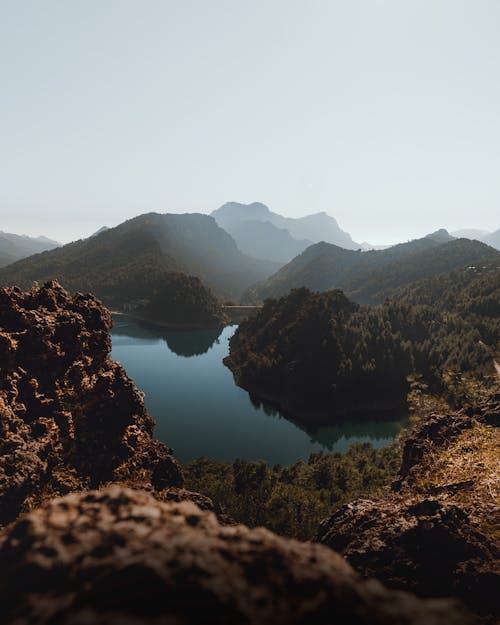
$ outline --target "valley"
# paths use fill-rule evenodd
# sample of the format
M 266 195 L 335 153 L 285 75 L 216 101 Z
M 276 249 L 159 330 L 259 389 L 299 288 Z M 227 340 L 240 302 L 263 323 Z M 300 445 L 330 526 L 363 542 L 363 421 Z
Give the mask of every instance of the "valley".
M 6 547 L 0 542 L 0 563 L 7 567 L 13 545 L 29 568 L 33 552 L 13 537 L 27 518 L 33 532 L 49 518 L 48 540 L 56 536 L 51 514 L 60 505 L 75 518 L 102 513 L 108 519 L 119 510 L 144 508 L 130 526 L 141 536 L 150 514 L 194 527 L 192 540 L 204 543 L 211 532 L 268 532 L 269 539 L 311 541 L 327 559 L 341 557 L 342 565 L 361 572 L 353 586 L 359 590 L 367 577 L 376 576 L 388 587 L 383 592 L 408 591 L 402 610 L 413 601 L 427 615 L 427 597 L 449 596 L 467 606 L 471 625 L 491 625 L 497 608 L 489 597 L 498 579 L 498 443 L 500 332 L 500 252 L 480 241 L 453 238 L 444 231 L 381 250 L 344 249 L 333 243 L 295 239 L 273 212 L 258 204 L 249 207 L 276 221 L 231 226 L 235 239 L 211 217 L 197 214 L 173 215 L 145 214 L 82 240 L 0 267 L 0 416 L 0 524 Z M 303 223 L 292 220 L 295 236 L 313 236 L 316 222 L 337 230 L 337 222 L 314 215 Z M 141 590 L 151 577 L 150 554 L 132 584 Z M 179 577 L 164 570 L 160 586 L 184 590 Z M 427 563 L 443 542 L 448 552 L 435 572 Z M 453 606 L 445 598 L 442 625 L 453 623 Z M 260 251 L 243 247 L 243 233 L 261 242 Z M 61 546 L 65 565 L 87 573 Z M 171 542 L 164 536 L 152 551 L 167 554 Z M 16 602 L 4 597 L 9 615 L 17 615 Z M 104 554 L 113 534 L 109 527 L 102 535 Z M 244 205 L 228 204 L 221 213 L 244 211 Z M 268 254 L 283 242 L 283 256 Z M 253 554 L 250 563 L 261 568 L 261 556 Z M 128 583 L 119 569 L 120 588 Z M 346 612 L 357 611 L 348 600 Z M 29 592 L 37 596 L 38 581 Z M 134 549 L 129 533 L 126 548 Z
M 222 363 L 228 352 L 230 340 L 237 326 L 228 326 L 221 330 L 199 330 L 161 329 L 121 316 L 115 318 L 112 333 L 112 357 L 123 365 L 145 396 L 145 404 L 156 423 L 156 437 L 172 446 L 181 462 L 189 462 L 203 456 L 216 460 L 233 461 L 237 459 L 256 461 L 263 460 L 271 464 L 289 465 L 300 459 L 306 460 L 312 452 L 345 452 L 353 443 L 371 443 L 376 449 L 389 445 L 406 422 L 404 408 L 399 415 L 377 415 L 359 423 L 348 420 L 330 425 L 308 428 L 286 417 L 270 405 L 256 401 L 245 391 L 234 385 L 231 373 Z

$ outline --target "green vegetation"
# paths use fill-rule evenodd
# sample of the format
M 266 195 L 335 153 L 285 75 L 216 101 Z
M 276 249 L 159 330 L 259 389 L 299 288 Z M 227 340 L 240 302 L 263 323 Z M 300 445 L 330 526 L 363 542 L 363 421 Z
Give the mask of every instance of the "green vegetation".
M 372 495 L 389 485 L 398 470 L 400 462 L 400 445 L 396 442 L 387 448 L 376 450 L 369 444 L 354 444 L 347 453 L 312 454 L 307 462 L 299 461 L 288 467 L 278 465 L 271 467 L 265 462 L 253 462 L 237 460 L 233 463 L 224 462 L 201 458 L 185 465 L 186 487 L 190 490 L 202 493 L 214 501 L 218 513 L 227 514 L 235 520 L 251 526 L 262 525 L 280 534 L 300 539 L 312 539 L 317 530 L 319 523 L 340 506 L 358 497 Z
M 284 410 L 304 422 L 327 422 L 339 416 L 383 410 L 405 405 L 409 387 L 408 378 L 409 374 L 420 374 L 433 392 L 448 393 L 451 402 L 455 392 L 453 380 L 464 373 L 485 376 L 492 371 L 494 351 L 500 338 L 498 318 L 484 315 L 478 320 L 480 311 L 491 311 L 500 286 L 496 280 L 496 292 L 488 292 L 481 307 L 479 298 L 467 300 L 474 313 L 469 316 L 446 310 L 442 307 L 407 303 L 411 296 L 375 307 L 363 307 L 349 301 L 340 290 L 314 294 L 306 289 L 295 289 L 287 297 L 267 300 L 260 312 L 241 324 L 230 343 L 230 354 L 224 362 L 233 372 L 237 383 L 259 397 L 276 403 Z
M 193 214 L 170 214 L 162 215 L 150 213 L 132 219 L 87 239 L 74 242 L 54 250 L 26 258 L 0 270 L 0 286 L 17 285 L 24 289 L 30 288 L 34 281 L 41 283 L 54 278 L 70 291 L 91 291 L 106 302 L 114 305 L 118 298 L 122 302 L 145 297 L 141 281 L 151 283 L 158 274 L 162 276 L 166 273 L 180 273 L 197 276 L 220 297 L 238 297 L 244 289 L 274 272 L 279 265 L 249 258 L 240 252 L 229 235 L 217 225 L 214 219 L 205 215 Z M 130 299 L 126 299 L 126 283 L 131 282 Z
M 210 290 L 203 286 L 199 278 L 182 274 L 166 274 L 152 283 L 148 302 L 144 304 L 139 304 L 133 313 L 152 321 L 168 322 L 174 324 L 184 325 L 188 324 L 206 327 L 220 327 L 225 323 L 226 319 L 222 310 L 220 303 Z
M 248 290 L 244 297 L 247 302 L 258 302 L 267 298 L 285 295 L 293 288 L 306 287 L 313 291 L 323 291 L 334 288 L 341 288 L 351 300 L 364 304 L 380 304 L 395 294 L 396 290 L 428 277 L 436 276 L 469 266 L 500 265 L 500 252 L 483 243 L 466 239 L 458 239 L 444 242 L 438 238 L 426 237 L 386 249 L 363 252 L 343 249 L 331 244 L 321 243 L 311 246 L 269 278 Z

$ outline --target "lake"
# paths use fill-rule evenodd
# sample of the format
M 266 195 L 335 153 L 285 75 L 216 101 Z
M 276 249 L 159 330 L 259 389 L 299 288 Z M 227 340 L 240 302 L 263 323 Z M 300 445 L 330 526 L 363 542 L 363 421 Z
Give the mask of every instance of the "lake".
M 300 459 L 307 459 L 312 452 L 345 451 L 353 442 L 370 442 L 377 448 L 390 443 L 404 424 L 404 417 L 399 420 L 348 422 L 338 425 L 307 430 L 288 420 L 270 407 L 254 404 L 248 393 L 234 384 L 231 372 L 223 365 L 222 360 L 228 353 L 228 342 L 238 326 L 227 326 L 221 332 L 217 330 L 169 330 L 161 329 L 121 316 L 115 316 L 112 334 L 112 358 L 120 362 L 144 394 L 147 409 L 156 421 L 156 437 L 172 447 L 179 461 L 187 462 L 201 456 L 230 461 L 239 458 L 249 460 L 265 460 L 272 464 L 288 465 Z

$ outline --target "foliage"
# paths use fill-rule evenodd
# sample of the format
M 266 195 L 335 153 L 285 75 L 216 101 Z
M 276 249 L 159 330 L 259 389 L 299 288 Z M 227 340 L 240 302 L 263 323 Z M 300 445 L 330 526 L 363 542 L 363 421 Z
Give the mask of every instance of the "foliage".
M 326 518 L 337 508 L 355 498 L 372 494 L 389 484 L 396 474 L 400 461 L 400 445 L 396 442 L 390 446 L 376 451 L 369 443 L 353 445 L 345 454 L 335 453 L 330 454 L 312 453 L 307 462 L 301 460 L 290 466 L 269 466 L 265 461 L 255 462 L 236 460 L 232 463 L 200 458 L 184 466 L 187 488 L 210 497 L 215 502 L 217 512 L 226 514 L 238 521 L 251 526 L 262 525 L 278 533 L 300 539 L 312 539 L 321 521 Z
M 339 291 L 312 293 L 306 289 L 295 289 L 287 297 L 267 300 L 260 312 L 242 323 L 230 342 L 230 355 L 225 362 L 233 370 L 237 383 L 259 396 L 272 400 L 303 420 L 327 420 L 333 416 L 405 405 L 409 385 L 407 379 L 410 374 L 420 373 L 433 391 L 446 389 L 449 375 L 470 371 L 483 376 L 492 369 L 492 352 L 482 340 L 482 335 L 470 320 L 429 305 L 412 305 L 402 298 L 376 307 L 363 307 L 352 303 Z
M 156 274 L 181 273 L 197 276 L 221 297 L 236 297 L 251 284 L 271 274 L 279 266 L 275 263 L 260 261 L 246 256 L 239 251 L 231 237 L 217 225 L 214 219 L 206 215 L 196 214 L 164 214 L 149 213 L 137 217 L 92 237 L 74 242 L 52 251 L 32 256 L 0 269 L 0 286 L 13 285 L 26 289 L 36 280 L 41 283 L 54 278 L 70 291 L 91 291 L 104 300 L 109 296 L 125 297 L 126 283 L 130 278 L 132 291 L 130 298 L 144 297 L 140 279 L 150 283 Z
M 363 252 L 343 249 L 331 244 L 321 243 L 311 246 L 269 278 L 253 287 L 245 295 L 245 300 L 253 303 L 272 297 L 286 295 L 291 289 L 305 287 L 313 291 L 323 291 L 339 287 L 354 301 L 363 304 L 380 304 L 387 298 L 393 296 L 396 290 L 412 284 L 427 277 L 440 275 L 458 269 L 463 269 L 468 266 L 500 265 L 500 252 L 481 242 L 464 239 L 441 242 L 428 237 L 397 245 L 386 249 Z

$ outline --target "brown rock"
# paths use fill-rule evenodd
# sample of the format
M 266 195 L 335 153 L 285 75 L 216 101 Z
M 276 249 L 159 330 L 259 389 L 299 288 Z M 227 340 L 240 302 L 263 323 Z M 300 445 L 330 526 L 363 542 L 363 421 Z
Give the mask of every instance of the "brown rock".
M 259 625 L 383 624 L 414 625 L 464 624 L 472 622 L 454 602 L 447 600 L 420 600 L 407 593 L 386 590 L 376 580 L 362 581 L 343 558 L 323 546 L 281 538 L 264 529 L 220 525 L 213 513 L 202 510 L 192 502 L 163 503 L 144 492 L 112 486 L 103 490 L 68 495 L 50 502 L 22 518 L 5 532 L 0 547 L 0 622 L 10 625 L 33 624 L 112 624 L 239 625 L 243 623 Z
M 412 591 L 421 596 L 458 596 L 478 613 L 494 618 L 499 613 L 500 569 L 500 550 L 498 542 L 500 523 L 500 509 L 497 496 L 498 480 L 498 416 L 500 409 L 498 398 L 493 398 L 474 408 L 449 415 L 433 415 L 423 422 L 406 441 L 400 473 L 392 492 L 375 500 L 360 500 L 345 506 L 321 524 L 316 540 L 343 554 L 352 566 L 366 577 L 375 576 L 390 587 Z
M 109 360 L 111 315 L 93 296 L 77 293 L 73 298 L 56 282 L 49 283 L 25 293 L 16 288 L 0 289 L 0 524 L 10 522 L 23 510 L 32 508 L 45 498 L 77 489 L 91 488 L 106 482 L 119 480 L 131 483 L 152 484 L 159 489 L 182 485 L 182 474 L 169 449 L 153 438 L 153 421 L 145 410 L 142 397 L 121 366 Z

